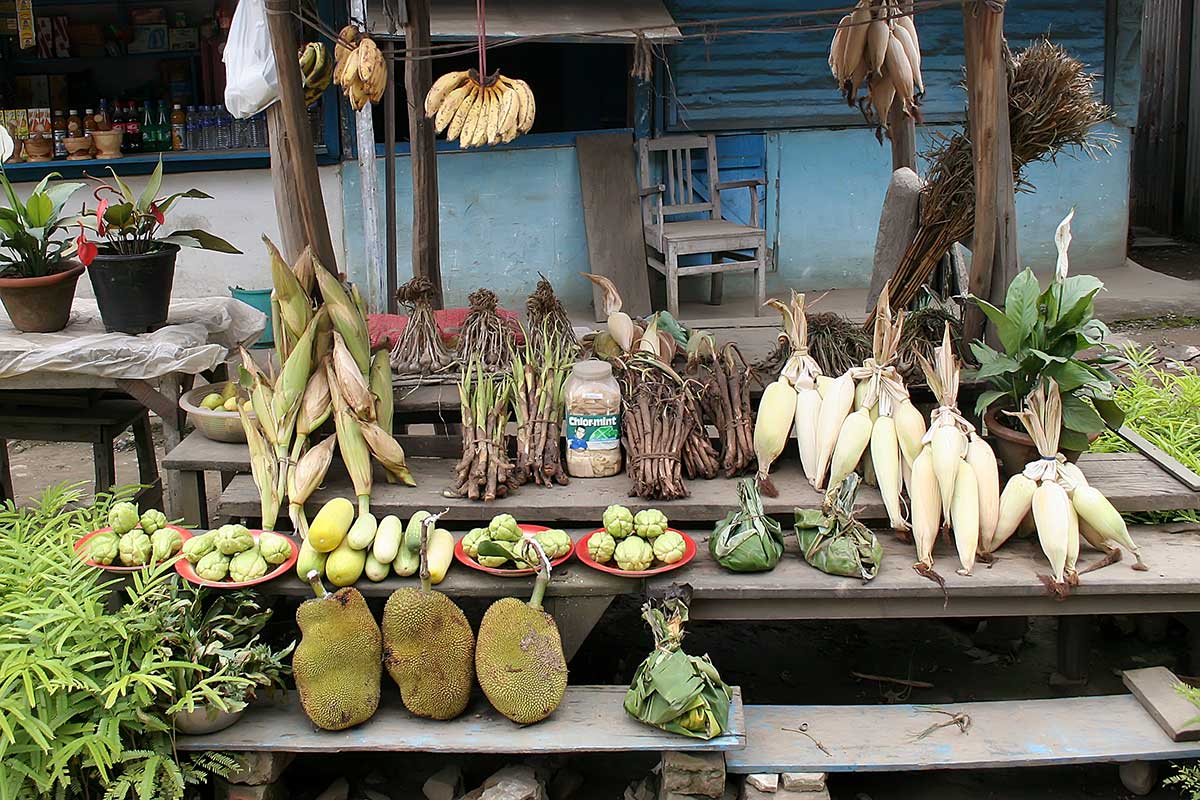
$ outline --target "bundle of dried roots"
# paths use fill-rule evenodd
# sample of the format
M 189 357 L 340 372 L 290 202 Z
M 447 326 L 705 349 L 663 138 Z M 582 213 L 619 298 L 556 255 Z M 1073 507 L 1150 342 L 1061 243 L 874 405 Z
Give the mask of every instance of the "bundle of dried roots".
M 756 464 L 753 443 L 753 419 L 750 397 L 753 369 L 745 360 L 737 346 L 731 341 L 718 350 L 711 335 L 699 331 L 689 343 L 687 375 L 697 383 L 705 423 L 715 426 L 721 447 L 719 455 L 720 471 L 728 479 L 746 472 Z
M 816 361 L 824 375 L 837 376 L 862 363 L 871 353 L 871 338 L 857 325 L 848 319 L 832 312 L 808 315 L 808 331 L 809 353 Z M 791 347 L 786 337 L 781 337 L 775 349 L 764 359 L 753 365 L 755 380 L 761 387 L 774 380 L 791 354 Z
M 529 481 L 545 486 L 569 484 L 569 479 L 563 467 L 561 445 L 561 425 L 565 415 L 564 386 L 572 365 L 574 349 L 564 350 L 569 346 L 557 337 L 542 336 L 536 346 L 532 336 L 527 333 L 525 347 L 516 351 L 512 370 L 513 380 L 512 403 L 516 425 L 516 466 L 514 477 L 516 483 L 523 484 Z
M 535 346 L 540 348 L 542 337 L 558 340 L 560 349 L 573 355 L 579 348 L 579 343 L 565 309 L 547 278 L 539 273 L 539 281 L 535 289 L 527 298 L 526 307 L 529 330 L 528 334 L 533 340 Z
M 478 359 L 486 369 L 507 369 L 512 360 L 516 347 L 515 323 L 497 314 L 498 299 L 493 291 L 481 287 L 469 295 L 470 310 L 461 328 L 458 349 L 458 358 L 463 364 Z
M 408 321 L 390 354 L 391 365 L 397 374 L 411 374 L 427 375 L 446 371 L 455 361 L 454 355 L 444 344 L 433 316 L 432 306 L 433 286 L 426 278 L 415 277 L 397 291 L 397 300 L 410 309 Z
M 462 425 L 463 456 L 456 467 L 454 484 L 443 493 L 448 497 L 464 497 L 474 500 L 490 501 L 505 496 L 516 487 L 512 465 L 507 453 L 506 431 L 511 387 L 511 380 L 507 375 L 486 370 L 477 359 L 463 369 L 459 385 Z
M 628 462 L 627 470 L 631 480 L 630 495 L 650 500 L 669 500 L 689 496 L 682 478 L 682 464 L 684 444 L 692 431 L 686 388 L 682 380 L 653 357 L 635 355 L 627 364 L 622 376 L 622 442 Z

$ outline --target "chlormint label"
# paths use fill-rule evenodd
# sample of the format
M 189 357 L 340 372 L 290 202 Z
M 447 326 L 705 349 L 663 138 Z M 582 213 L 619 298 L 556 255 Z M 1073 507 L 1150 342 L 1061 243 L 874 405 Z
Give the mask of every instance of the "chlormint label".
M 565 435 L 569 449 L 586 451 L 609 450 L 618 448 L 620 440 L 620 413 L 593 415 L 567 414 L 565 422 Z

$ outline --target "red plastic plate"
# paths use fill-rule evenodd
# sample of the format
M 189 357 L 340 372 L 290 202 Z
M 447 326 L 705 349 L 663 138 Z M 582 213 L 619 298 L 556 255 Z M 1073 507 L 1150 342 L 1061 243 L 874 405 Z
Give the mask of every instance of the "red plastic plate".
M 460 537 L 456 542 L 454 554 L 457 561 L 473 569 L 490 574 L 503 577 L 518 577 L 535 575 L 537 570 L 532 568 L 518 569 L 510 569 L 496 568 L 483 566 L 466 554 Z M 550 530 L 550 527 L 528 524 L 517 524 L 523 532 L 534 533 Z M 567 554 L 551 561 L 551 568 L 557 567 L 569 560 L 573 553 L 569 551 Z
M 185 558 L 179 559 L 175 564 L 176 571 L 185 579 L 194 584 L 201 586 L 220 589 L 235 589 L 248 587 L 267 582 L 287 572 L 293 568 L 298 558 L 299 552 L 299 546 L 290 535 L 280 533 L 276 533 L 290 543 L 292 550 L 289 558 L 269 571 L 264 575 L 256 579 L 242 582 L 224 581 L 214 582 L 203 579 L 195 571 L 194 566 Z M 250 531 L 257 544 L 261 531 Z
M 588 533 L 577 542 L 575 549 L 576 557 L 586 565 L 594 569 L 622 577 L 637 578 L 654 576 L 683 567 L 695 557 L 697 550 L 696 542 L 687 534 L 671 527 L 666 530 L 680 533 L 685 543 L 685 551 L 683 557 L 677 562 L 660 566 L 652 569 L 639 571 L 625 571 L 614 565 L 597 563 L 590 555 L 587 545 L 592 535 L 605 531 L 601 528 Z
M 84 561 L 90 566 L 106 571 L 117 573 L 130 573 L 144 569 L 149 565 L 135 566 L 126 566 L 116 563 L 109 565 L 103 565 L 95 562 L 85 557 Z M 85 546 L 91 539 L 99 534 L 112 531 L 112 527 L 104 527 L 91 532 L 77 540 L 74 545 L 75 552 L 82 554 L 85 550 Z M 183 543 L 193 536 L 192 532 L 175 525 L 166 526 L 179 532 Z

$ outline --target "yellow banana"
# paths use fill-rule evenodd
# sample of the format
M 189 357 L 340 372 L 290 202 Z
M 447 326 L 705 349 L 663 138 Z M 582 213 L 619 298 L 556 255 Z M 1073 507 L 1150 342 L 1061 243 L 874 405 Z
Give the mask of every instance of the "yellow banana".
M 523 100 L 522 109 L 522 117 L 518 123 L 518 133 L 523 134 L 528 133 L 531 129 L 535 119 L 536 113 L 536 102 L 532 91 L 528 84 L 523 80 L 518 79 L 513 82 L 522 93 Z
M 459 108 L 473 87 L 473 83 L 467 82 L 451 91 L 440 104 L 434 115 L 434 125 L 436 133 L 442 133 L 450 124 Z
M 364 37 L 357 48 L 360 54 L 359 65 L 359 76 L 364 86 L 370 86 L 372 82 L 372 76 L 382 63 L 382 56 L 376 44 L 368 37 Z
M 499 127 L 500 113 L 500 109 L 503 89 L 498 83 L 492 87 L 491 96 L 488 108 L 488 121 L 486 131 L 486 144 L 494 145 L 500 142 L 500 131 Z
M 339 85 L 348 90 L 354 84 L 358 83 L 359 68 L 359 64 L 361 57 L 361 49 L 357 48 L 348 53 L 343 62 L 343 67 L 339 72 L 335 79 Z
M 452 141 L 460 138 L 467 119 L 473 106 L 479 101 L 480 87 L 472 81 L 470 85 L 470 90 L 456 111 L 449 125 L 447 132 L 447 139 Z
M 435 81 L 427 94 L 424 103 L 424 109 L 427 117 L 433 118 L 437 115 L 450 94 L 454 92 L 464 84 L 470 74 L 467 70 L 461 70 L 448 73 L 442 76 Z
M 357 40 L 359 36 L 359 30 L 354 24 L 348 24 L 338 33 L 338 39 L 335 43 L 335 47 L 334 51 L 336 63 L 341 64 L 352 48 L 346 45 L 353 45 Z
M 309 42 L 302 48 L 299 59 L 299 65 L 302 75 L 306 78 L 316 62 L 316 58 L 317 54 L 314 48 L 315 43 Z
M 489 110 L 494 101 L 493 100 L 495 93 L 494 87 L 485 87 L 484 92 L 484 102 L 480 109 L 480 115 L 476 125 L 472 136 L 466 146 L 469 147 L 479 147 L 483 145 L 488 141 L 487 128 L 489 116 Z
M 510 142 L 516 137 L 516 125 L 519 109 L 518 92 L 507 84 L 501 86 L 502 93 L 499 108 L 497 127 L 500 142 Z

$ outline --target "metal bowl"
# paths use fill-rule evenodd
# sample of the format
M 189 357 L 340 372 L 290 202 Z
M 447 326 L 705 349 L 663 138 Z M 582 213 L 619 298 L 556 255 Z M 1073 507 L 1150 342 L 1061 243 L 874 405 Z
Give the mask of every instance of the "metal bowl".
M 234 443 L 243 443 L 247 441 L 239 413 L 222 410 L 210 410 L 200 405 L 204 397 L 211 393 L 221 393 L 225 384 L 210 384 L 194 388 L 180 398 L 179 405 L 189 416 L 192 423 L 205 437 L 215 441 Z M 254 418 L 253 411 L 249 417 Z

